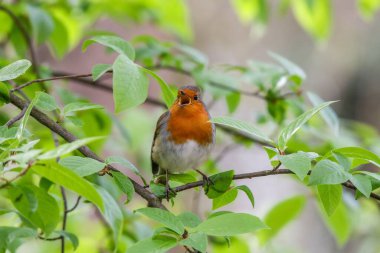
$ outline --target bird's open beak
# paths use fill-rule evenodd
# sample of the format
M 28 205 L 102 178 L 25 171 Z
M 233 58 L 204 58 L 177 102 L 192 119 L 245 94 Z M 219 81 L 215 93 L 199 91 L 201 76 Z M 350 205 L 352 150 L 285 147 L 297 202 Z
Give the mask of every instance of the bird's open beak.
M 186 95 L 182 96 L 181 96 L 179 100 L 179 104 L 182 106 L 188 105 L 192 103 L 192 101 L 190 97 Z

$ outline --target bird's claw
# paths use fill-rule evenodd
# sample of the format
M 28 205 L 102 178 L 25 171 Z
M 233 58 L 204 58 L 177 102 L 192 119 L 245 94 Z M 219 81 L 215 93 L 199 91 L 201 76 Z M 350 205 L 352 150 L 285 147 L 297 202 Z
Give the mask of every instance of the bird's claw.
M 168 202 L 169 202 L 171 193 L 174 193 L 172 194 L 176 195 L 176 192 L 171 188 L 170 188 L 169 184 L 166 184 L 165 189 L 165 197 Z
M 211 178 L 206 175 L 202 172 L 198 170 L 195 170 L 202 176 L 203 186 L 207 186 L 208 187 L 212 185 L 214 185 L 214 183 L 211 179 Z

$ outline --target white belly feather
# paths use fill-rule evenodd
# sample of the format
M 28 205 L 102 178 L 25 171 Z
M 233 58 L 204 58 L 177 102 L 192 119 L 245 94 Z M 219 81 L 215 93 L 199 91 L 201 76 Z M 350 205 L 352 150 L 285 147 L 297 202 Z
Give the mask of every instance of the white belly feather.
M 187 170 L 191 169 L 195 169 L 208 159 L 208 157 L 212 148 L 213 144 L 205 145 L 200 145 L 196 142 L 192 140 L 188 140 L 183 144 L 175 144 L 170 141 L 166 141 L 164 144 L 161 140 L 157 140 L 153 148 L 153 158 L 159 165 L 161 170 L 168 170 L 169 173 L 180 173 Z

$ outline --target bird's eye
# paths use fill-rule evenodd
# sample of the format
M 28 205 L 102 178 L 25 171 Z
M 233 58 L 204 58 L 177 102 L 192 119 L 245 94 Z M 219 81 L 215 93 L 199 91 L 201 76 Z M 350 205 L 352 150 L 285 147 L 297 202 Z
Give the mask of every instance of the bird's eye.
M 194 100 L 198 100 L 198 96 L 196 94 L 194 97 Z
M 180 93 L 182 96 L 185 95 L 185 92 L 181 91 L 180 92 Z

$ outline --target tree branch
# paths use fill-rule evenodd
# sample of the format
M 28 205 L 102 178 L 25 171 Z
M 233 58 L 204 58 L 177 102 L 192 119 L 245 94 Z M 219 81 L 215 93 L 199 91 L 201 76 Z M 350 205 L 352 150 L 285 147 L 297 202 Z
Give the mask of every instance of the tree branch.
M 273 175 L 288 174 L 294 174 L 293 172 L 287 169 L 279 169 L 275 170 L 271 169 L 272 170 L 265 170 L 256 172 L 246 173 L 234 175 L 233 180 L 249 179 Z M 179 192 L 187 190 L 193 188 L 201 186 L 205 183 L 201 180 L 202 181 L 198 181 L 186 184 L 176 187 L 173 189 L 175 192 Z M 347 188 L 354 190 L 357 190 L 357 188 L 349 182 L 346 182 L 341 184 Z M 374 194 L 376 193 L 371 193 L 371 198 L 375 199 L 379 201 L 380 201 L 380 195 Z
M 20 113 L 15 116 L 15 117 L 11 119 L 5 124 L 8 128 L 12 126 L 12 125 L 23 117 L 27 109 L 27 107 L 24 107 Z
M 47 127 L 51 130 L 59 135 L 68 142 L 72 142 L 78 139 L 74 135 L 48 117 L 47 115 L 35 108 L 33 108 L 30 115 L 43 125 Z M 130 179 L 134 187 L 136 192 L 143 198 L 147 201 L 149 206 L 161 208 L 166 209 L 159 198 L 132 179 Z M 91 150 L 87 146 L 83 146 L 78 149 L 84 156 L 103 162 L 105 162 Z M 22 110 L 28 104 L 24 100 L 12 93 L 10 93 L 10 102 Z M 117 169 L 112 166 L 108 165 L 111 170 L 118 171 Z

